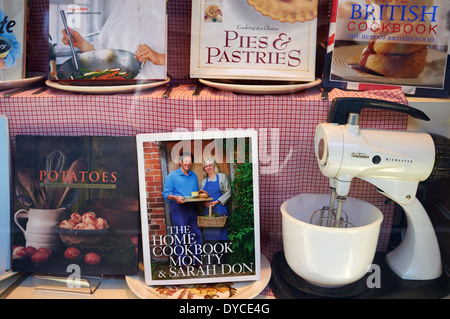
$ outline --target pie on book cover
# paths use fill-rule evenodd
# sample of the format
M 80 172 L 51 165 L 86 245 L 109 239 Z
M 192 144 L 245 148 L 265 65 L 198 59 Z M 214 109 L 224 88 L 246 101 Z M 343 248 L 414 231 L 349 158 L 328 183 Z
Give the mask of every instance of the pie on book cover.
M 292 1 L 270 0 L 193 0 L 192 5 L 190 73 L 193 78 L 283 81 L 314 81 L 315 76 L 318 0 L 298 0 Z
M 450 7 L 447 0 L 408 0 L 394 1 L 372 0 L 333 0 L 329 38 L 323 80 L 324 87 L 330 88 L 334 87 L 353 90 L 382 89 L 401 89 L 405 94 L 423 96 L 448 96 L 450 83 L 449 78 L 449 41 L 450 37 L 449 18 Z
M 209 132 L 148 134 L 138 134 L 137 142 L 140 193 L 143 257 L 145 284 L 150 285 L 169 285 L 223 282 L 250 281 L 260 279 L 260 252 L 257 150 L 257 138 L 256 131 Z
M 32 136 L 18 135 L 16 139 L 14 205 L 13 217 L 13 271 L 49 273 L 63 275 L 69 275 L 73 272 L 83 275 L 130 275 L 138 273 L 138 245 L 140 234 L 140 228 L 136 142 L 134 137 L 98 137 Z

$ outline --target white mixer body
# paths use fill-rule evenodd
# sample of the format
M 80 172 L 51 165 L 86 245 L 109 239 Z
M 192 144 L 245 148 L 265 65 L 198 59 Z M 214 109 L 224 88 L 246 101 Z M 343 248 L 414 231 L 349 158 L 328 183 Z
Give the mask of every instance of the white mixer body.
M 442 273 L 439 247 L 433 227 L 426 212 L 416 197 L 418 183 L 427 179 L 433 170 L 435 159 L 435 145 L 431 136 L 426 133 L 361 129 L 359 125 L 327 123 L 317 125 L 315 139 L 315 152 L 319 167 L 323 175 L 334 180 L 337 194 L 341 196 L 347 196 L 350 188 L 351 180 L 356 177 L 365 180 L 374 185 L 385 195 L 400 205 L 404 210 L 407 217 L 407 230 L 403 241 L 398 247 L 387 255 L 387 262 L 395 273 L 404 279 L 425 280 L 437 278 Z
M 376 186 L 398 203 L 407 205 L 414 200 L 418 183 L 426 179 L 430 174 L 434 166 L 435 149 L 433 141 L 429 134 L 413 132 L 386 131 L 361 129 L 356 125 L 339 125 L 332 123 L 322 123 L 317 126 L 315 138 L 315 151 L 322 174 L 330 178 L 336 178 L 337 195 L 347 196 L 351 180 L 356 177 L 368 181 Z

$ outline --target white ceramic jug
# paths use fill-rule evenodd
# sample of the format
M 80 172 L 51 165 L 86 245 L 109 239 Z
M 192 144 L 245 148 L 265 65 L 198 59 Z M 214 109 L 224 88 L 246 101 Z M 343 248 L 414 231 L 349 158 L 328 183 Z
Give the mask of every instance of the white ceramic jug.
M 56 227 L 59 223 L 59 216 L 66 208 L 52 209 L 38 209 L 30 208 L 29 211 L 21 209 L 15 213 L 14 218 L 15 223 L 23 231 L 26 241 L 26 246 L 31 246 L 37 249 L 42 248 L 46 248 L 53 251 L 58 250 L 61 242 L 59 235 L 56 231 Z M 18 216 L 28 218 L 26 226 L 26 230 L 22 227 L 18 221 Z

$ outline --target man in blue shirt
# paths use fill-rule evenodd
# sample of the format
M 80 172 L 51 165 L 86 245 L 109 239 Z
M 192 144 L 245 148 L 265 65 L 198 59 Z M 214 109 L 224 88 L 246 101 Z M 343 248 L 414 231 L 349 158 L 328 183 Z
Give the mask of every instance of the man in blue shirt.
M 179 204 L 185 204 L 184 197 L 191 196 L 191 192 L 199 191 L 198 182 L 196 174 L 190 170 L 192 163 L 192 154 L 182 154 L 179 159 L 179 168 L 176 170 L 169 173 L 166 179 L 163 192 L 163 196 L 165 200 L 169 203 L 175 202 Z
M 184 154 L 179 157 L 179 167 L 177 170 L 170 172 L 165 180 L 163 193 L 162 194 L 164 198 L 170 205 L 170 209 L 169 209 L 172 222 L 172 226 L 189 226 L 190 233 L 195 235 L 195 244 L 202 244 L 201 232 L 197 224 L 198 208 L 196 203 L 185 202 L 185 197 L 191 196 L 191 193 L 199 190 L 197 177 L 195 173 L 190 170 L 192 165 L 193 159 L 192 154 Z

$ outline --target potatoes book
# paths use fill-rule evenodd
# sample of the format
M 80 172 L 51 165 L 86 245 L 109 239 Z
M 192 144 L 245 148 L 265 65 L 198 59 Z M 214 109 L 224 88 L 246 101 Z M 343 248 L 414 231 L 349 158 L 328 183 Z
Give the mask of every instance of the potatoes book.
M 138 270 L 138 246 L 140 231 L 136 146 L 135 137 L 96 137 L 30 136 L 18 135 L 16 139 L 14 206 L 13 217 L 13 271 L 38 272 L 66 275 L 74 273 L 85 275 L 122 274 L 136 274 Z
M 150 285 L 164 285 L 195 284 L 260 280 L 259 203 L 258 198 L 257 141 L 256 131 L 227 131 L 225 132 L 212 132 L 149 134 L 137 135 L 137 142 L 140 192 L 143 255 L 145 284 Z
M 283 1 L 261 0 L 194 0 L 192 3 L 191 52 L 190 73 L 193 78 L 256 80 L 314 81 L 315 72 L 318 1 L 313 1 Z
M 404 0 L 398 1 L 376 0 L 333 0 L 328 46 L 323 81 L 325 87 L 331 88 L 335 87 L 356 90 L 392 88 L 402 90 L 405 94 L 421 96 L 446 96 L 449 92 L 449 41 L 450 37 L 448 0 Z
M 4 0 L 0 2 L 0 81 L 4 81 L 19 80 L 25 78 L 25 68 L 26 36 L 26 12 L 27 8 L 26 1 L 22 0 Z
M 166 0 L 125 0 L 121 1 L 109 0 L 69 1 L 50 0 L 49 10 L 50 58 L 50 67 L 49 78 L 53 80 L 78 81 L 125 81 L 129 82 L 166 79 L 167 25 Z

